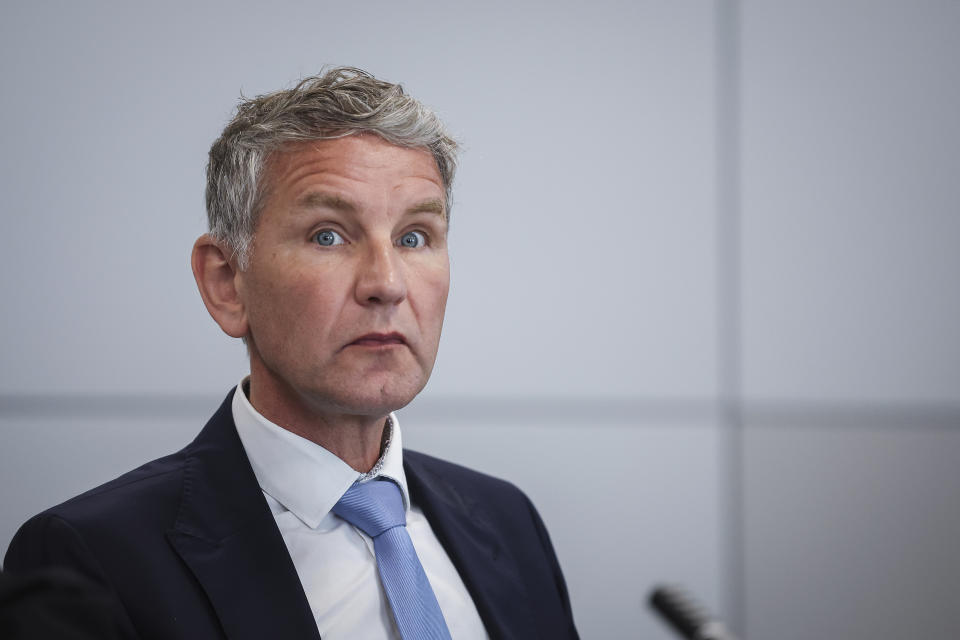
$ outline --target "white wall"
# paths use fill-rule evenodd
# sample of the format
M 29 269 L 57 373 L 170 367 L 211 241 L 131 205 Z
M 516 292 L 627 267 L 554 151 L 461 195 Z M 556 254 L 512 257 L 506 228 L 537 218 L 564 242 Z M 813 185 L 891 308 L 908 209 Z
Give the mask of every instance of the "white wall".
M 942 639 L 960 636 L 960 285 L 960 2 L 744 2 L 741 9 L 742 344 L 743 391 L 747 407 L 743 431 L 746 632 L 749 638 Z
M 187 442 L 244 371 L 244 348 L 221 334 L 203 310 L 186 261 L 193 240 L 203 229 L 204 156 L 241 92 L 250 95 L 284 86 L 327 63 L 356 65 L 398 82 L 439 111 L 466 145 L 454 198 L 452 237 L 453 286 L 438 364 L 428 390 L 401 414 L 407 444 L 509 478 L 530 493 L 549 526 L 570 586 L 575 615 L 584 638 L 672 638 L 642 603 L 653 583 L 682 582 L 750 639 L 956 637 L 960 619 L 952 600 L 960 573 L 960 476 L 960 192 L 960 75 L 960 5 L 949 2 L 646 2 L 629 3 L 270 3 L 20 3 L 0 13 L 1 149 L 0 296 L 0 549 L 25 517 Z

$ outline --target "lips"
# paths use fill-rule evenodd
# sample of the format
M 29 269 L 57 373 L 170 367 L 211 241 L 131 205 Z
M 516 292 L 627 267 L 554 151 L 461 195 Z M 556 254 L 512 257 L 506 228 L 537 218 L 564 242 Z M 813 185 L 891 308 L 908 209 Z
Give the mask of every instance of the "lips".
M 406 345 L 406 341 L 403 335 L 397 332 L 390 333 L 371 333 L 363 335 L 351 342 L 349 346 L 385 347 L 395 345 Z

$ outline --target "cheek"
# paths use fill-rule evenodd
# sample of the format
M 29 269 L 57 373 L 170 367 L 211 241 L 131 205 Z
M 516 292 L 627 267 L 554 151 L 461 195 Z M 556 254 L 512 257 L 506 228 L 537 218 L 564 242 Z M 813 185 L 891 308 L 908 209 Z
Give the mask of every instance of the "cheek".
M 445 309 L 448 296 L 449 286 L 449 280 L 447 279 L 443 284 L 442 289 L 442 293 L 439 297 L 438 302 L 438 310 L 439 318 L 441 325 L 445 314 Z
M 442 325 L 449 288 L 449 271 L 445 269 L 441 270 L 437 269 L 419 275 L 417 286 L 417 297 L 420 306 L 419 313 L 421 323 L 425 329 L 429 328 L 433 329 L 439 333 L 439 329 Z
M 262 279 L 253 292 L 255 302 L 250 308 L 250 325 L 255 337 L 259 334 L 261 341 L 268 340 L 275 345 L 284 345 L 295 348 L 303 348 L 305 340 L 326 335 L 330 322 L 339 307 L 334 287 L 313 274 L 313 278 L 288 274 L 284 278 L 278 273 Z

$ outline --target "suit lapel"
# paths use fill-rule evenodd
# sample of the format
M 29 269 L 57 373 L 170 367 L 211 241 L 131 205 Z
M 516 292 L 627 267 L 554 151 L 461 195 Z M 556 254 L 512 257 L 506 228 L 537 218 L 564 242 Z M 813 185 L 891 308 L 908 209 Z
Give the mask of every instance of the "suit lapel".
M 539 634 L 529 613 L 530 609 L 527 592 L 514 560 L 480 504 L 457 491 L 439 475 L 432 472 L 415 453 L 404 451 L 404 466 L 412 501 L 422 509 L 437 537 L 456 567 L 472 598 L 491 638 L 538 638 Z
M 251 468 L 234 426 L 231 407 L 232 392 L 187 451 L 182 499 L 176 523 L 166 535 L 169 541 L 203 587 L 229 640 L 251 640 L 269 637 L 319 639 L 315 621 L 291 559 Z

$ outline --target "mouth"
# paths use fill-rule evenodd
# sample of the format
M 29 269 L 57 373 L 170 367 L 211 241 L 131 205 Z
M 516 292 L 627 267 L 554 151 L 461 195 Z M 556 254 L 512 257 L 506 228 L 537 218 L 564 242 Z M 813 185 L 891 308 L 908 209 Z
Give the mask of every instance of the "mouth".
M 361 336 L 347 345 L 350 346 L 356 346 L 372 348 L 386 348 L 398 346 L 403 346 L 407 344 L 405 337 L 401 333 L 395 332 L 390 333 L 371 333 Z

